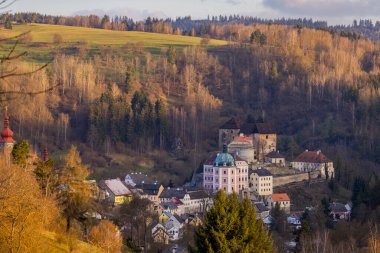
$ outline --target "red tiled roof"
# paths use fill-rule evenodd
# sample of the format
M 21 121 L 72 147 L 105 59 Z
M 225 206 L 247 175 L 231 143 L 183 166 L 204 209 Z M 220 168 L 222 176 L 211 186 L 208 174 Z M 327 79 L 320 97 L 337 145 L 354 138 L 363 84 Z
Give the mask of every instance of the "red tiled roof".
M 272 194 L 272 201 L 276 202 L 281 201 L 290 201 L 290 200 L 289 196 L 285 193 L 280 193 L 278 194 Z
M 314 163 L 322 163 L 331 162 L 331 160 L 324 155 L 321 151 L 310 151 L 306 150 L 295 159 L 294 162 Z
M 235 142 L 242 142 L 253 143 L 254 138 L 250 136 L 238 136 L 232 141 Z

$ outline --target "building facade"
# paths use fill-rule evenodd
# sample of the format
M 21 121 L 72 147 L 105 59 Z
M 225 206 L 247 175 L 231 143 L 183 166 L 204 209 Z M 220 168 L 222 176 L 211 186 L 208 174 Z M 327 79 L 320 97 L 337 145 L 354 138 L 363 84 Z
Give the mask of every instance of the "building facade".
M 228 144 L 234 140 L 238 135 L 239 137 L 240 129 L 240 119 L 236 118 L 232 118 L 224 124 L 219 128 L 219 146 L 220 150 L 222 148 L 224 144 Z
M 244 134 L 240 134 L 239 136 L 235 137 L 233 141 L 232 142 L 228 144 L 228 149 L 231 153 L 235 153 L 240 157 L 249 163 L 253 163 L 257 161 L 256 152 L 254 145 L 254 140 L 253 136 L 244 136 Z
M 290 207 L 291 203 L 288 194 L 284 193 L 276 193 L 278 194 L 273 194 L 269 197 L 268 202 L 268 206 L 270 209 L 273 208 L 278 204 L 281 210 L 283 210 L 287 213 L 290 213 Z
M 327 174 L 329 178 L 335 177 L 334 176 L 334 169 L 333 162 L 323 154 L 320 150 L 316 151 L 312 151 L 306 150 L 295 159 L 291 164 L 293 168 L 303 172 L 311 172 L 318 171 L 324 178 Z
M 250 184 L 252 189 L 260 196 L 265 196 L 272 195 L 273 191 L 273 177 L 271 173 L 268 170 L 264 169 L 256 169 L 258 170 L 253 170 L 253 171 L 250 176 Z
M 203 178 L 203 187 L 207 190 L 211 191 L 216 192 L 220 190 L 224 190 L 228 195 L 234 192 L 239 193 L 239 191 L 248 188 L 249 183 L 248 176 L 248 164 L 242 159 L 237 156 L 233 157 L 228 151 L 227 145 L 224 145 L 223 152 L 213 155 L 204 163 Z
M 273 151 L 277 150 L 277 135 L 273 128 L 271 124 L 265 123 L 257 123 L 254 130 L 254 137 L 256 145 L 257 156 L 259 161 L 264 161 L 265 159 L 265 155 Z
M 272 164 L 283 167 L 286 165 L 285 156 L 284 156 L 278 151 L 273 151 L 269 153 L 265 156 L 265 161 Z

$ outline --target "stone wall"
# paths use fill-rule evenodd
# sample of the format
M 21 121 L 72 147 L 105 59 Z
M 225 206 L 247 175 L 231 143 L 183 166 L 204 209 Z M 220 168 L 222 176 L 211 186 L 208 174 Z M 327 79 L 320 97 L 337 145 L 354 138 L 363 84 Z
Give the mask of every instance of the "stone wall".
M 298 174 L 289 175 L 279 176 L 274 176 L 273 179 L 273 187 L 276 187 L 285 185 L 290 184 L 295 182 L 308 181 L 309 179 L 309 173 L 300 173 Z M 319 177 L 320 173 L 318 172 L 311 172 L 310 175 L 310 179 L 315 179 Z

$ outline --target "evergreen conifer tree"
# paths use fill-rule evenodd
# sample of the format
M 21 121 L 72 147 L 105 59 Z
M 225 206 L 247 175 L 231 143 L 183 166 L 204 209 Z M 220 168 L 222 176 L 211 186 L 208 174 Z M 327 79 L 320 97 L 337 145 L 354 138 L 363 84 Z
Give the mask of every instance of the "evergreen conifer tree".
M 273 244 L 272 239 L 268 234 L 268 232 L 261 220 L 257 220 L 255 210 L 247 198 L 241 202 L 236 194 L 228 196 L 221 190 L 215 199 L 214 206 L 207 212 L 205 224 L 197 231 L 195 240 L 196 242 L 195 248 L 190 248 L 190 252 L 207 252 L 212 253 L 216 252 L 233 253 L 245 252 L 249 253 L 262 252 L 273 252 Z

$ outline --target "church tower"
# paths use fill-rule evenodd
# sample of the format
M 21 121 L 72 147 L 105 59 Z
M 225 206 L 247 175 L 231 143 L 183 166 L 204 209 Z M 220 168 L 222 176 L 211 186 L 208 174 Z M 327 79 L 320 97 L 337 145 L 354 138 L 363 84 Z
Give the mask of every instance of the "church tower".
M 13 132 L 9 127 L 10 119 L 7 108 L 5 110 L 4 124 L 4 128 L 1 134 L 0 146 L 3 151 L 4 154 L 8 165 L 9 164 L 10 164 L 11 153 L 13 149 L 15 142 L 15 141 L 13 138 Z

